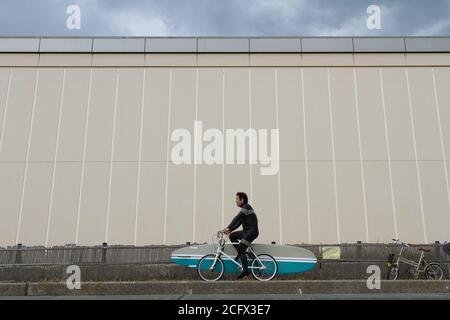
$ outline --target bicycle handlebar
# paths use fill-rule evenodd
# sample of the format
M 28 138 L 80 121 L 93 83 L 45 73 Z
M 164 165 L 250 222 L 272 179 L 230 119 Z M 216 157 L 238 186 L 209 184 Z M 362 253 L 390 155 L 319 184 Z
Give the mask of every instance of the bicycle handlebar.
M 213 237 L 215 236 L 220 239 L 222 239 L 226 237 L 228 235 L 224 232 L 222 231 L 224 230 L 218 230 L 220 231 L 216 231 L 218 232 L 214 234 Z
M 410 245 L 410 244 L 407 243 L 399 240 L 400 239 L 393 239 L 395 238 L 391 239 L 396 243 L 403 245 L 407 247 L 411 246 Z

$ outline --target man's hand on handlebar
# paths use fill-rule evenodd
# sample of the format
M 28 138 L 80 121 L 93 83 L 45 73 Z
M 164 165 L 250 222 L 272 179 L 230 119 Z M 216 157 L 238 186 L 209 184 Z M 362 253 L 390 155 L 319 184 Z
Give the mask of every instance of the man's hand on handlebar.
M 223 233 L 227 235 L 231 233 L 229 232 L 231 232 L 229 228 L 224 228 L 222 231 Z

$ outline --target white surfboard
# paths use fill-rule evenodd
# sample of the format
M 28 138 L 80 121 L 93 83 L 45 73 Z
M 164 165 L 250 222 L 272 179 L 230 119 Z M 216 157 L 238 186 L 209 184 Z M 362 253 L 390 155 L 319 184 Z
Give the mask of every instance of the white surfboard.
M 278 274 L 287 274 L 307 272 L 315 268 L 317 263 L 317 259 L 313 253 L 306 249 L 294 246 L 269 244 L 252 244 L 252 248 L 256 255 L 263 254 L 271 255 L 276 261 L 278 266 Z M 210 244 L 203 244 L 201 245 L 195 245 L 178 249 L 173 252 L 171 258 L 172 262 L 185 267 L 196 268 L 199 261 L 202 257 L 208 254 L 215 254 L 217 249 L 216 245 Z M 225 272 L 239 272 L 238 266 L 230 260 L 238 254 L 235 248 L 232 244 L 226 244 L 224 252 L 232 258 L 222 257 L 225 267 Z

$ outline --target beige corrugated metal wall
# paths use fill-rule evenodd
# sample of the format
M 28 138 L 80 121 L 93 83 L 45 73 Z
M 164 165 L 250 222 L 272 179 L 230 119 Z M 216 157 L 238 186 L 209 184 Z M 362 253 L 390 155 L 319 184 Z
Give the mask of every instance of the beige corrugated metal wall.
M 111 244 L 168 244 L 209 241 L 212 233 L 228 223 L 237 212 L 234 202 L 235 191 L 247 191 L 260 220 L 260 236 L 256 242 L 307 243 L 386 242 L 395 237 L 416 243 L 448 240 L 450 220 L 449 166 L 450 158 L 450 54 L 229 54 L 179 55 L 89 54 L 1 54 L 0 62 L 0 245 L 59 245 L 63 244 L 96 245 L 105 241 Z M 171 132 L 178 127 L 192 130 L 195 119 L 202 121 L 204 128 L 280 129 L 280 170 L 278 175 L 260 176 L 260 165 L 176 165 L 168 161 Z

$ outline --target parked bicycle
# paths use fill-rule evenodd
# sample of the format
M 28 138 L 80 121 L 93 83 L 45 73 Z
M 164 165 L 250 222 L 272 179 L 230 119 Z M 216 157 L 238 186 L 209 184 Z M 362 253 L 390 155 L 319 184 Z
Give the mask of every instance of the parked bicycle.
M 422 248 L 415 248 L 420 252 L 420 256 L 418 262 L 404 258 L 402 254 L 405 247 L 411 247 L 412 245 L 401 241 L 398 239 L 391 239 L 396 243 L 402 245 L 398 256 L 396 262 L 394 262 L 394 258 L 395 254 L 389 254 L 387 265 L 388 266 L 387 279 L 390 280 L 397 280 L 399 277 L 399 269 L 401 263 L 406 264 L 411 266 L 411 271 L 415 278 L 418 279 L 419 275 L 423 273 L 428 280 L 442 280 L 444 272 L 442 266 L 436 263 L 426 261 L 424 257 L 425 253 L 432 251 L 430 249 Z
M 238 266 L 242 270 L 242 265 L 224 252 L 225 247 L 228 237 L 223 231 L 218 231 L 217 234 L 213 235 L 213 243 L 217 242 L 217 250 L 215 254 L 209 254 L 202 257 L 197 266 L 197 272 L 201 279 L 205 281 L 216 281 L 221 279 L 225 271 L 225 265 L 222 257 L 225 257 L 227 261 L 230 261 Z M 262 254 L 256 255 L 251 245 L 243 254 L 247 254 L 249 257 L 249 268 L 252 275 L 256 280 L 263 281 L 268 281 L 274 278 L 278 270 L 278 266 L 276 261 L 270 254 Z M 231 242 L 229 244 L 237 244 Z

